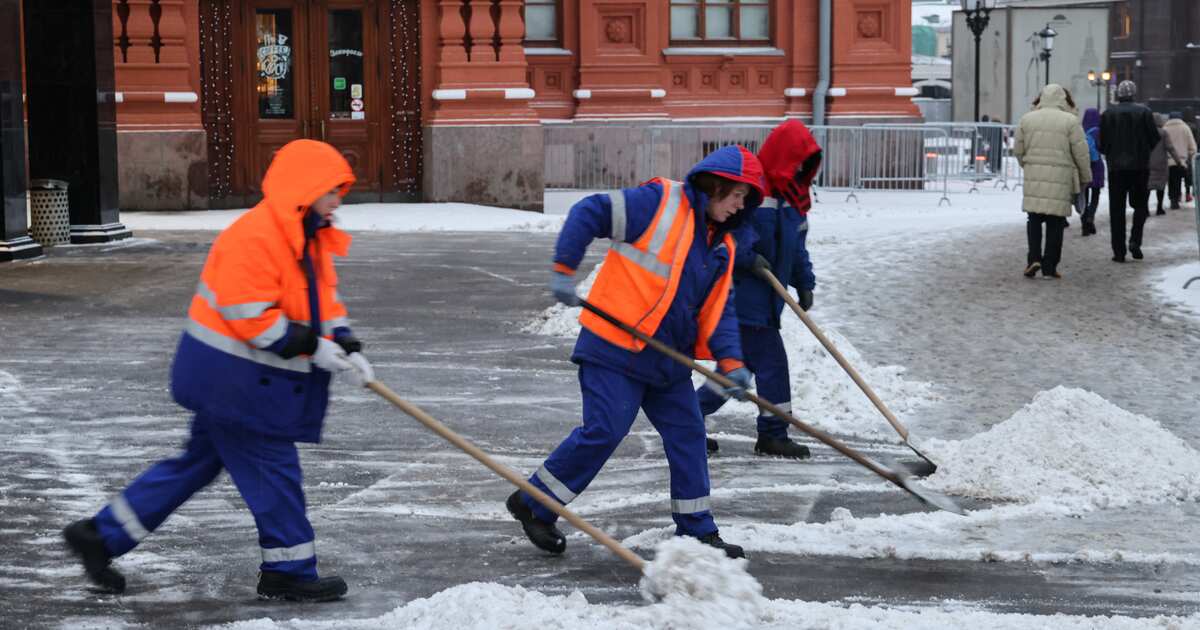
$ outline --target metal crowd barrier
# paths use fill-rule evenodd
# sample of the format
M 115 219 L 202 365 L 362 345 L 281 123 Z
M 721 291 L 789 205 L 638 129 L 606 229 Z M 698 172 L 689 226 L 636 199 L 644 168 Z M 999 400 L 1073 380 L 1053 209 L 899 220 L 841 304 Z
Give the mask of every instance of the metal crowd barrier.
M 939 204 L 950 203 L 950 182 L 966 182 L 970 192 L 978 192 L 980 182 L 994 180 L 994 186 L 1008 190 L 1022 186 L 1021 170 L 1012 154 L 1013 126 L 996 124 L 931 123 L 923 124 L 869 124 L 861 126 L 810 126 L 824 153 L 823 167 L 814 185 L 818 192 L 846 192 L 847 200 L 856 199 L 858 191 L 939 191 Z M 725 145 L 740 144 L 756 153 L 775 124 L 633 126 L 620 124 L 599 126 L 547 125 L 545 139 L 545 179 L 547 188 L 593 190 L 631 187 L 660 174 L 680 177 L 707 154 Z

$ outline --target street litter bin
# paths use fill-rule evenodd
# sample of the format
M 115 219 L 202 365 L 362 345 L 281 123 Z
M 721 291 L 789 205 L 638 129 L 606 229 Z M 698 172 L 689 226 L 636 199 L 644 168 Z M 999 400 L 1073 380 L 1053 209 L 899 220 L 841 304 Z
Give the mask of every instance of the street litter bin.
M 30 236 L 44 247 L 69 243 L 70 239 L 70 222 L 68 192 L 68 182 L 52 179 L 39 179 L 31 181 L 30 194 L 30 205 L 31 215 Z

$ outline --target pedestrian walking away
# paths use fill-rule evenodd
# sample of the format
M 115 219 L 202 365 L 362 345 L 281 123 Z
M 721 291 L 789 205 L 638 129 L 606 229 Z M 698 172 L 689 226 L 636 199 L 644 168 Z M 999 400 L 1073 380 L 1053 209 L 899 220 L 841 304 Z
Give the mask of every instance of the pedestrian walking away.
M 1186 106 L 1182 112 L 1184 121 L 1190 129 L 1192 133 L 1194 142 L 1200 148 L 1200 120 L 1197 120 L 1195 109 L 1191 106 Z M 1187 186 L 1186 203 L 1194 203 L 1194 191 L 1197 174 L 1194 170 L 1193 163 L 1188 163 L 1189 177 L 1187 181 Z
M 1048 84 L 1035 102 L 1035 109 L 1021 117 L 1016 132 L 1014 154 L 1024 170 L 1025 184 L 1023 190 L 1022 208 L 1027 214 L 1027 230 L 1028 252 L 1024 276 L 1032 278 L 1040 271 L 1045 278 L 1062 278 L 1057 268 L 1061 258 L 1063 233 L 1072 207 L 1072 200 L 1082 188 L 1091 184 L 1091 162 L 1083 128 L 1075 114 L 1075 105 L 1069 93 L 1059 84 Z M 1043 225 L 1045 228 L 1045 249 L 1042 248 Z
M 1088 108 L 1084 114 L 1082 123 L 1088 145 L 1092 179 L 1091 184 L 1084 189 L 1087 195 L 1081 222 L 1082 237 L 1097 234 L 1094 219 L 1098 207 L 1101 191 L 1105 182 L 1105 163 L 1099 149 L 1100 143 L 1100 112 L 1095 108 Z
M 765 140 L 758 156 L 763 167 L 769 195 L 758 208 L 747 214 L 746 220 L 734 235 L 738 246 L 734 269 L 734 291 L 741 343 L 746 365 L 753 374 L 758 395 L 785 411 L 791 412 L 791 389 L 787 356 L 780 332 L 781 314 L 785 305 L 783 300 L 770 285 L 754 272 L 760 266 L 796 288 L 799 304 L 806 310 L 812 307 L 816 280 L 806 243 L 809 228 L 808 213 L 811 207 L 810 187 L 821 165 L 822 150 L 802 122 L 792 120 L 779 125 Z M 808 448 L 789 439 L 787 421 L 760 410 L 757 420 L 757 438 L 754 448 L 756 454 L 801 459 L 811 455 Z M 697 392 L 702 414 L 706 417 L 716 412 L 729 398 L 703 385 Z M 719 450 L 719 444 L 709 437 L 706 444 L 710 453 Z
M 1147 195 L 1153 190 L 1157 201 L 1156 215 L 1166 215 L 1163 205 L 1165 190 L 1168 183 L 1170 163 L 1177 158 L 1178 154 L 1169 134 L 1163 128 L 1167 120 L 1166 116 L 1160 113 L 1154 113 L 1153 117 L 1160 136 L 1160 141 L 1155 146 L 1150 155 Z M 1147 196 L 1147 208 L 1149 202 Z
M 1107 160 L 1112 258 L 1114 262 L 1125 263 L 1127 251 L 1136 259 L 1141 259 L 1144 225 L 1148 215 L 1148 186 L 1150 153 L 1158 143 L 1160 136 L 1149 108 L 1135 102 L 1137 87 L 1133 81 L 1126 80 L 1117 85 L 1117 102 L 1106 109 L 1101 116 L 1100 148 Z M 1125 224 L 1127 204 L 1133 207 L 1134 213 L 1127 249 Z
M 1175 210 L 1180 209 L 1184 196 L 1191 187 L 1190 165 L 1193 157 L 1197 151 L 1197 144 L 1190 128 L 1182 118 L 1182 112 L 1175 111 L 1170 113 L 1170 118 L 1162 128 L 1169 137 L 1177 155 L 1171 156 L 1168 177 L 1170 208 Z
M 732 235 L 746 212 L 758 206 L 763 198 L 762 169 L 756 157 L 742 146 L 727 146 L 705 157 L 681 183 L 658 177 L 638 187 L 590 196 L 573 206 L 558 238 L 550 287 L 557 300 L 572 307 L 580 304 L 573 277 L 592 239 L 607 238 L 612 243 L 587 299 L 593 305 L 689 357 L 717 360 L 720 371 L 736 383 L 729 393 L 743 396 L 752 379 L 743 362 L 732 295 L 732 270 L 737 247 Z M 587 310 L 580 317 L 582 328 L 571 359 L 578 364 L 584 418 L 529 479 L 532 484 L 565 505 L 584 491 L 628 433 L 641 408 L 660 435 L 670 470 L 671 509 L 677 535 L 693 536 L 733 557 L 744 557 L 741 547 L 723 542 L 711 511 L 704 422 L 691 381 L 690 369 Z M 519 490 L 509 496 L 506 506 L 535 546 L 555 554 L 565 551 L 566 539 L 554 524 L 558 516 Z
M 125 578 L 111 566 L 112 559 L 130 552 L 182 504 L 226 469 L 255 519 L 262 558 L 257 592 L 261 598 L 324 602 L 344 596 L 348 585 L 337 576 L 319 577 L 313 529 L 307 517 L 296 442 L 320 442 L 332 372 L 360 387 L 375 377 L 349 325 L 346 310 L 337 293 L 333 256 L 346 256 L 351 238 L 331 225 L 332 215 L 355 180 L 350 166 L 334 146 L 311 140 L 296 140 L 279 149 L 262 182 L 263 200 L 218 236 L 210 250 L 188 312 L 188 320 L 175 355 L 171 375 L 171 392 L 178 403 L 195 413 L 184 453 L 152 465 L 91 518 L 74 522 L 63 531 L 68 545 L 81 559 L 87 574 L 100 587 L 118 593 L 125 590 Z

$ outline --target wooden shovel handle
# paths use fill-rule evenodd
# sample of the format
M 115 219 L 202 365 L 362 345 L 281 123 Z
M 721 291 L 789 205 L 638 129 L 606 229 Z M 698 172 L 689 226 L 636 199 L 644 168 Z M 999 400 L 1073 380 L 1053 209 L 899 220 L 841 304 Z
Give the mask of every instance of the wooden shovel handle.
M 833 437 L 797 419 L 789 413 L 754 394 L 747 393 L 747 399 L 762 409 L 784 420 L 894 484 L 908 490 L 896 473 L 880 466 Z M 702 366 L 693 359 L 640 331 L 584 300 L 581 301 L 582 306 L 625 332 L 634 336 L 659 352 L 712 380 L 725 388 L 734 387 L 736 384 L 726 376 Z
M 756 269 L 757 274 L 770 283 L 776 292 L 780 295 L 823 346 L 846 372 L 881 413 L 905 442 L 907 442 L 909 433 L 906 427 L 901 423 L 848 361 L 824 334 L 811 318 L 800 306 L 775 276 L 768 269 Z
M 464 438 L 416 406 L 405 400 L 380 382 L 372 381 L 365 386 L 378 394 L 431 430 L 531 496 L 548 509 L 554 512 L 610 550 L 619 557 L 640 571 L 644 570 L 645 560 L 602 531 L 592 525 L 531 484 L 524 478 L 508 467 L 498 462 Z

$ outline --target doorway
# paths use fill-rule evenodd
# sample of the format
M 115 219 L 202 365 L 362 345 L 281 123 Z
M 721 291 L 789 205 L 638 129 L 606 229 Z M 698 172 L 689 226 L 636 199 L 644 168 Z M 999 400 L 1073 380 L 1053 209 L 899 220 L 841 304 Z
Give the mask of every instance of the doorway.
M 385 80 L 379 64 L 381 59 L 380 20 L 378 0 L 249 0 L 240 5 L 232 58 L 239 61 L 235 66 L 234 115 L 245 122 L 235 132 L 242 160 L 234 166 L 233 183 L 238 190 L 256 193 L 275 152 L 293 139 L 308 138 L 327 142 L 341 150 L 358 178 L 351 194 L 361 198 L 378 198 L 383 186 L 383 138 L 384 106 Z

